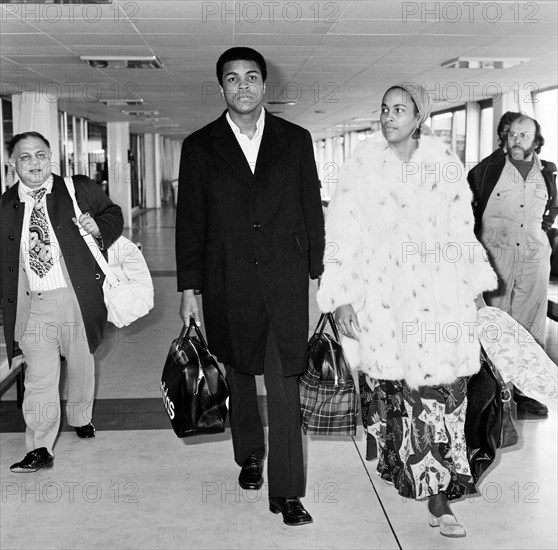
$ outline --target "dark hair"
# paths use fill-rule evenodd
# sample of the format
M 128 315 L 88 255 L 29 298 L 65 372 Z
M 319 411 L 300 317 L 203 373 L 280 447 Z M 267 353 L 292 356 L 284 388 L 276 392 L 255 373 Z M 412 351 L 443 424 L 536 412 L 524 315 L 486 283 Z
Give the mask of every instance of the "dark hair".
M 534 149 L 535 153 L 540 154 L 541 149 L 545 142 L 543 135 L 542 137 L 541 129 L 540 125 L 537 120 L 533 118 L 526 115 L 521 115 L 515 118 L 513 122 L 517 121 L 530 120 L 534 123 L 535 127 L 535 135 L 534 140 L 537 144 L 536 148 Z M 511 128 L 511 123 L 510 126 Z
M 7 147 L 9 157 L 11 157 L 16 146 L 20 141 L 30 138 L 36 138 L 42 140 L 50 150 L 50 144 L 48 140 L 41 134 L 37 132 L 33 131 L 29 131 L 22 133 L 16 135 L 8 142 Z
M 508 111 L 501 117 L 497 127 L 498 143 L 498 147 L 502 148 L 505 146 L 507 139 L 507 134 L 512 123 L 513 122 L 520 117 L 523 116 L 520 112 L 516 112 Z M 504 128 L 507 126 L 507 129 Z
M 267 69 L 265 60 L 261 54 L 252 48 L 244 47 L 233 47 L 223 53 L 219 58 L 216 65 L 216 73 L 220 85 L 222 85 L 223 75 L 223 68 L 225 64 L 231 61 L 245 60 L 254 62 L 258 65 L 264 82 L 267 77 Z

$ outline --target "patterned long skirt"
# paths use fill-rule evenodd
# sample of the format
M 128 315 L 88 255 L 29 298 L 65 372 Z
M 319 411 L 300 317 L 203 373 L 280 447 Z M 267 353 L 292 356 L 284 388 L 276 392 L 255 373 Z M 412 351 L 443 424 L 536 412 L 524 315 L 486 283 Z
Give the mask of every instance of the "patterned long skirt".
M 422 387 L 418 390 L 413 390 L 403 381 L 375 380 L 365 376 L 368 387 L 361 386 L 363 393 L 363 418 L 368 431 L 377 440 L 379 460 L 377 470 L 383 479 L 394 484 L 399 494 L 406 498 L 421 499 L 443 492 L 452 500 L 476 492 L 467 457 L 464 427 L 467 402 L 467 378 L 460 378 L 454 384 L 432 387 Z

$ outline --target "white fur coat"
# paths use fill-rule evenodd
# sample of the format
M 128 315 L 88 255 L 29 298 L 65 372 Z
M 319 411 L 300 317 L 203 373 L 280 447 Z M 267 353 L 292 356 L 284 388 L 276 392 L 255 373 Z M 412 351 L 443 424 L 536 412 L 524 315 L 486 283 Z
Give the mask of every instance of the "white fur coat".
M 479 370 L 479 345 L 476 333 L 477 316 L 474 299 L 479 293 L 496 288 L 497 278 L 473 232 L 472 198 L 463 164 L 438 137 L 423 136 L 410 162 L 402 163 L 388 147 L 380 134 L 358 148 L 340 170 L 338 183 L 326 217 L 326 250 L 324 258 L 325 269 L 317 297 L 320 310 L 329 312 L 344 304 L 353 304 L 361 329 L 358 344 L 346 337 L 343 342 L 349 361 L 374 378 L 398 380 L 403 379 L 414 388 L 452 383 L 459 377 L 473 374 Z

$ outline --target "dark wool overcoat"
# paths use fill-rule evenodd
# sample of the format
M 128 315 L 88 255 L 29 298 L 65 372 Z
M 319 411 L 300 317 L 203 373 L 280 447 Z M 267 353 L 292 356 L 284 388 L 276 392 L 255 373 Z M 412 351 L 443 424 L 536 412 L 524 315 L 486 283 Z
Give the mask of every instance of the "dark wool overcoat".
M 186 138 L 183 144 L 180 166 L 176 229 L 176 247 L 178 290 L 197 289 L 202 291 L 204 319 L 210 350 L 221 361 L 246 374 L 262 374 L 266 338 L 269 329 L 273 332 L 285 376 L 300 374 L 306 370 L 305 356 L 308 334 L 308 281 L 321 275 L 325 242 L 323 213 L 312 142 L 309 131 L 265 112 L 265 125 L 254 175 L 224 115 Z
M 77 328 L 79 336 L 85 333 L 92 354 L 101 343 L 103 330 L 107 315 L 102 288 L 104 276 L 71 217 L 75 216 L 72 200 L 62 177 L 54 174 L 52 191 L 46 197 L 48 215 L 60 246 L 65 273 L 76 294 L 85 326 Z M 30 304 L 29 284 L 24 267 L 20 262 L 21 233 L 24 216 L 25 204 L 18 199 L 19 182 L 2 195 L 0 217 L 0 299 L 3 309 L 3 319 L 8 358 L 11 366 L 14 350 L 27 322 Z M 78 205 L 82 212 L 89 212 L 94 218 L 102 235 L 105 251 L 122 234 L 123 219 L 120 207 L 114 204 L 98 185 L 85 176 L 73 176 Z

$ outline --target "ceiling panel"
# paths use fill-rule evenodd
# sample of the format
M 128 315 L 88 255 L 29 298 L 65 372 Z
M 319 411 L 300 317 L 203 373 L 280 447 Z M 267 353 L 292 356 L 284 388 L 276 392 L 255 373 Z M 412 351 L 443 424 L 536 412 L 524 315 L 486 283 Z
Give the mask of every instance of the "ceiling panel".
M 208 19 L 218 19 L 226 17 L 229 14 L 234 14 L 233 0 L 221 0 L 213 2 L 203 2 L 184 0 L 136 0 L 132 6 L 128 6 L 125 10 L 132 19 L 154 19 L 158 18 L 169 19 L 190 18 L 202 21 Z
M 179 19 L 174 18 L 170 19 L 140 19 L 134 24 L 140 33 L 162 33 L 205 34 L 216 35 L 233 31 L 234 26 L 233 22 L 226 22 L 224 23 L 219 20 L 209 19 L 206 22 L 199 19 Z
M 343 20 L 336 24 L 329 33 L 331 35 L 384 35 L 388 34 L 403 35 L 411 35 L 419 32 L 425 29 L 425 25 L 420 22 L 410 21 L 404 24 L 399 20 Z
M 142 36 L 146 43 L 155 48 L 158 55 L 165 55 L 165 51 L 170 51 L 174 48 L 170 55 L 178 57 L 184 55 L 188 55 L 191 47 L 198 51 L 200 46 L 219 46 L 219 50 L 222 50 L 222 46 L 229 46 L 232 42 L 233 34 L 231 29 L 230 33 L 207 34 L 161 33 L 143 33 Z
M 106 19 L 98 19 L 82 20 L 78 19 L 68 20 L 62 20 L 54 22 L 46 20 L 41 20 L 32 22 L 33 27 L 47 34 L 51 33 L 64 34 L 87 33 L 95 34 L 112 33 L 118 34 L 131 33 L 136 33 L 133 23 L 123 19 L 117 20 L 110 18 Z
M 92 33 L 66 34 L 51 33 L 49 36 L 53 39 L 72 47 L 78 45 L 113 46 L 145 46 L 144 41 L 140 35 L 130 33 L 126 34 Z
M 535 82 L 538 87 L 555 86 L 558 81 L 556 65 L 556 15 L 558 8 L 557 0 L 530 2 L 518 0 L 463 2 L 404 2 L 400 0 L 310 0 L 261 2 L 224 0 L 208 1 L 185 0 L 122 0 L 109 5 L 0 5 L 1 89 L 3 93 L 28 90 L 60 89 L 61 105 L 71 113 L 98 121 L 126 119 L 137 132 L 157 130 L 145 122 L 137 124 L 121 113 L 122 108 L 107 108 L 99 100 L 128 97 L 145 99 L 142 108 L 159 111 L 160 116 L 168 116 L 186 132 L 193 131 L 220 114 L 225 107 L 215 78 L 215 64 L 222 51 L 234 45 L 249 45 L 261 51 L 268 63 L 267 100 L 296 94 L 297 106 L 273 105 L 270 109 L 307 126 L 317 138 L 328 134 L 335 124 L 351 124 L 351 118 L 365 115 L 377 117 L 381 97 L 388 86 L 403 79 L 425 82 L 441 102 L 437 108 L 453 104 L 445 96 L 455 82 L 479 83 L 470 94 L 481 100 L 484 84 L 492 82 L 501 87 Z M 79 55 L 158 55 L 164 62 L 163 70 L 96 70 L 79 61 Z M 529 57 L 527 64 L 503 71 L 452 71 L 440 68 L 441 61 L 464 55 Z M 497 22 L 490 22 L 499 7 L 502 13 Z
M 280 20 L 272 21 L 264 20 L 253 23 L 248 20 L 241 20 L 235 24 L 235 33 L 242 34 L 252 34 L 250 33 L 277 35 L 298 35 L 302 34 L 321 35 L 328 33 L 336 24 L 319 21 L 307 20 L 301 20 L 295 23 L 290 22 L 287 20 Z

